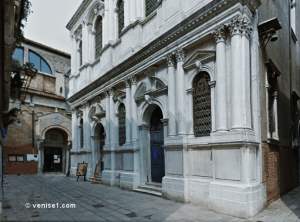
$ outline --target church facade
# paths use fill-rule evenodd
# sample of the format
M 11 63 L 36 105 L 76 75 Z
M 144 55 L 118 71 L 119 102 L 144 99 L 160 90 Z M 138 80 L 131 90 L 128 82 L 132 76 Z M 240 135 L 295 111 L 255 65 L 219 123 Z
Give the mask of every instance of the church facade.
M 177 201 L 203 204 L 213 210 L 244 218 L 257 214 L 270 202 L 299 184 L 298 134 L 285 136 L 284 132 L 292 128 L 298 131 L 299 116 L 292 115 L 292 106 L 297 110 L 299 82 L 295 76 L 299 69 L 299 65 L 296 60 L 288 68 L 280 55 L 277 55 L 275 49 L 284 51 L 288 43 L 282 37 L 274 44 L 275 39 L 265 31 L 260 29 L 267 20 L 276 16 L 282 25 L 290 25 L 290 14 L 267 11 L 270 7 L 266 1 L 254 0 L 148 0 L 144 1 L 112 0 L 84 0 L 66 27 L 70 30 L 73 48 L 71 62 L 70 90 L 68 98 L 72 109 L 72 129 L 71 174 L 76 175 L 77 163 L 88 163 L 88 176 L 93 175 L 95 166 L 99 161 L 103 163 L 102 183 L 128 190 L 135 190 L 145 185 L 149 186 L 160 184 L 163 197 Z M 284 188 L 279 184 L 285 171 L 292 172 L 287 176 L 291 183 Z M 293 41 L 289 30 L 275 28 L 281 37 L 289 35 L 289 40 Z M 284 97 L 278 94 L 288 95 L 286 99 L 295 103 L 285 103 L 289 108 L 278 105 Z M 290 3 L 275 3 L 274 7 L 291 9 Z M 293 79 L 296 80 L 288 87 L 281 87 Z M 291 163 L 285 162 L 284 155 L 289 156 Z M 275 158 L 282 162 L 278 166 L 274 164 Z M 275 189 L 272 180 L 276 180 L 279 185 Z M 295 123 L 291 126 L 291 117 Z M 292 54 L 298 55 L 296 49 Z M 280 116 L 287 120 L 282 122 Z

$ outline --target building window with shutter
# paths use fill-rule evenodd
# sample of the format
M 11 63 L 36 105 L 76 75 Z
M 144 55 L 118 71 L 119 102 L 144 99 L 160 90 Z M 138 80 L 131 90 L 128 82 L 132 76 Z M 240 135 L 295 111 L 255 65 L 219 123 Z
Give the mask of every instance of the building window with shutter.
M 100 56 L 100 52 L 102 48 L 102 17 L 98 17 L 95 24 L 95 59 L 99 58 Z
M 118 9 L 118 30 L 119 38 L 121 33 L 121 32 L 124 27 L 124 0 L 119 0 L 117 5 Z
M 125 121 L 126 115 L 125 105 L 123 104 L 122 103 L 119 107 L 118 114 L 119 112 L 118 116 L 119 122 L 119 145 L 122 146 L 126 141 L 126 125 Z
M 193 82 L 193 110 L 194 128 L 194 132 L 196 137 L 210 136 L 211 128 L 211 90 L 209 85 L 210 77 L 208 73 L 204 72 L 200 72 L 195 78 Z

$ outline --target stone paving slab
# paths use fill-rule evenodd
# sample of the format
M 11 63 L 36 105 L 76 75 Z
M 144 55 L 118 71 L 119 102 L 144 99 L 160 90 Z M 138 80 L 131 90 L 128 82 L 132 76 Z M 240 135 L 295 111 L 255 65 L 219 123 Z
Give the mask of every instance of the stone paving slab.
M 136 221 L 140 222 L 165 221 L 178 221 L 182 222 L 199 221 L 227 221 L 248 222 L 252 221 L 259 222 L 265 221 L 292 222 L 300 222 L 300 186 L 272 204 L 259 214 L 252 218 L 244 219 L 234 217 L 212 211 L 204 206 L 193 204 L 184 204 L 145 194 L 126 191 L 120 189 L 116 187 L 111 187 L 100 184 L 95 186 L 88 182 L 83 182 L 83 180 L 76 182 L 76 178 L 53 175 L 6 175 L 4 181 L 4 187 L 3 216 L 2 221 Z M 33 204 L 58 204 L 59 208 L 48 208 L 44 209 L 33 208 Z M 76 208 L 61 208 L 62 204 L 76 204 Z M 25 207 L 25 203 L 31 203 L 30 209 Z

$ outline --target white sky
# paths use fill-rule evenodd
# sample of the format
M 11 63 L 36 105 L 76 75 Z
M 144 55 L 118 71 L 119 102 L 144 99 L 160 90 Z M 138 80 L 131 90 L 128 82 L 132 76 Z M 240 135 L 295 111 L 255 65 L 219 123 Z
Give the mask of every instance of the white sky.
M 31 10 L 33 11 L 30 15 L 27 21 L 24 31 L 25 38 L 32 40 L 51 47 L 71 54 L 71 43 L 69 30 L 65 27 L 72 17 L 79 6 L 83 0 L 29 0 L 32 4 Z

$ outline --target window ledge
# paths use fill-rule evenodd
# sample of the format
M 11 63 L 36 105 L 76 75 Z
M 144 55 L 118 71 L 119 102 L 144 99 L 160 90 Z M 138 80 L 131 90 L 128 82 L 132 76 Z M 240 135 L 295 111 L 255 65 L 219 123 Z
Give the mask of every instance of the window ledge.
M 292 27 L 291 29 L 291 34 L 292 38 L 296 44 L 297 41 L 297 38 L 295 33 Z

